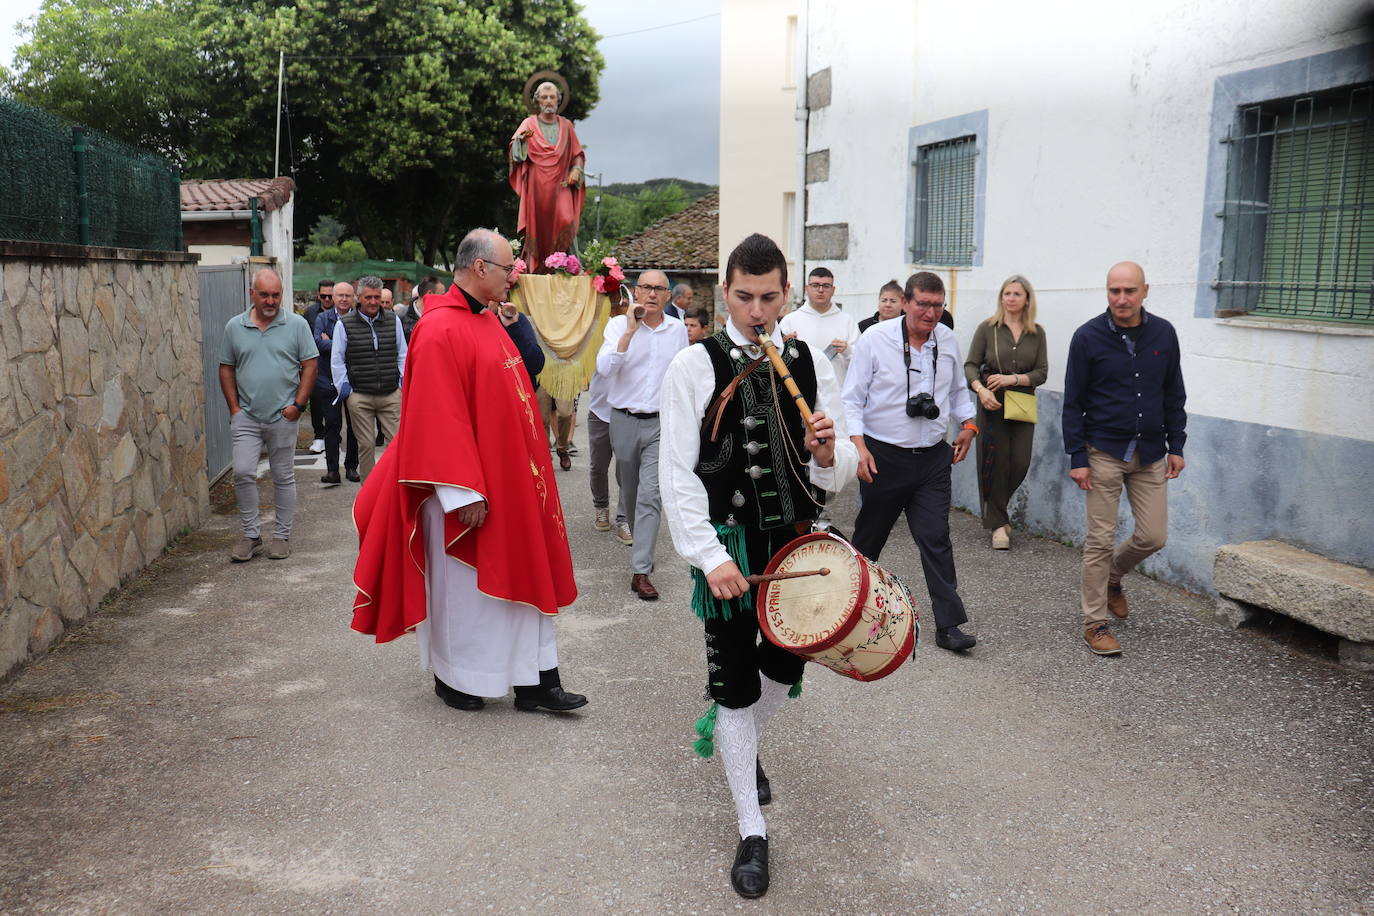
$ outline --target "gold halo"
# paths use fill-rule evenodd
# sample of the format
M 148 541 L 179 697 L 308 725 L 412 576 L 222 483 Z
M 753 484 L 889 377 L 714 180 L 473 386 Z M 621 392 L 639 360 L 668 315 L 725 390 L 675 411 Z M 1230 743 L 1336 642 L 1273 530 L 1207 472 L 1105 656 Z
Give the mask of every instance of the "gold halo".
M 555 71 L 547 70 L 536 72 L 526 82 L 523 94 L 527 110 L 531 114 L 538 114 L 538 108 L 534 101 L 532 93 L 535 87 L 540 83 L 547 81 L 555 83 L 560 91 L 560 99 L 558 111 L 560 116 L 569 104 L 570 94 L 566 79 Z

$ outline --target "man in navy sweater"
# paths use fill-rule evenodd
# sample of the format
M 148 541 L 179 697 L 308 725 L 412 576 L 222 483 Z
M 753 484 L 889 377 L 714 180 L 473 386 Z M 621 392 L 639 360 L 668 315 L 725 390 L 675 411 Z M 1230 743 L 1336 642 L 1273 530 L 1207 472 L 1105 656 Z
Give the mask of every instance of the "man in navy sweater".
M 1184 468 L 1183 448 L 1186 438 L 1185 390 L 1176 331 L 1165 319 L 1146 313 L 1142 305 L 1149 291 L 1142 268 L 1131 261 L 1114 265 L 1107 275 L 1107 311 L 1080 326 L 1071 340 L 1066 370 L 1062 423 L 1065 448 L 1071 459 L 1070 477 L 1086 494 L 1087 528 L 1082 565 L 1081 596 L 1085 642 L 1098 655 L 1120 655 L 1121 645 L 1108 628 L 1108 612 L 1120 620 L 1129 615 L 1120 579 L 1141 561 L 1164 546 L 1167 538 L 1167 480 L 1178 477 Z M 1136 526 L 1130 538 L 1115 547 L 1119 499 L 1124 484 Z

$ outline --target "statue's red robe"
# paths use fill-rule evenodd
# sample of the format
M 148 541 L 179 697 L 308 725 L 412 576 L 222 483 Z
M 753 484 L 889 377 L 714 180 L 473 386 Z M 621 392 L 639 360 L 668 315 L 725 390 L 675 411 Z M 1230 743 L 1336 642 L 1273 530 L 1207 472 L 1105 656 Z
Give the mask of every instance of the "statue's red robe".
M 468 488 L 486 498 L 489 510 L 483 525 L 472 530 L 459 523 L 456 512 L 445 515 L 447 554 L 477 570 L 478 591 L 495 598 L 527 604 L 550 616 L 573 602 L 577 594 L 561 506 L 535 397 L 521 356 L 494 312 L 481 308 L 454 283 L 448 294 L 425 297 L 424 318 L 415 328 L 408 353 L 399 432 L 362 487 L 353 509 L 360 545 L 353 581 L 358 590 L 351 627 L 384 643 L 414 629 L 426 617 L 425 544 L 418 523 L 420 507 L 439 483 Z
M 524 234 L 525 242 L 521 254 L 531 271 L 543 272 L 543 261 L 552 252 L 570 250 L 577 232 L 586 192 L 582 181 L 571 187 L 566 185 L 569 171 L 583 153 L 571 121 L 558 115 L 559 134 L 556 144 L 550 145 L 541 131 L 536 116 L 528 116 L 520 125 L 516 133 L 528 128 L 531 132 L 527 142 L 527 157 L 522 163 L 509 159 L 509 182 L 520 199 L 517 232 Z

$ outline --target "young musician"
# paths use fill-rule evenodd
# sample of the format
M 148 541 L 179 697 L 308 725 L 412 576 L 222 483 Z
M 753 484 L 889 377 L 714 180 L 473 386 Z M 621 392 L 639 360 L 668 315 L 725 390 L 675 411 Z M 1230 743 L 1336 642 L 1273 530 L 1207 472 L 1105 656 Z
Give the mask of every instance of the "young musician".
M 758 738 L 788 692 L 799 693 L 804 660 L 760 639 L 753 590 L 744 576 L 762 572 L 769 559 L 819 515 L 820 505 L 814 487 L 835 493 L 856 474 L 857 452 L 847 433 L 838 385 L 830 361 L 798 340 L 785 342 L 781 354 L 808 405 L 814 405 L 813 436 L 758 343 L 758 327 L 772 334 L 788 293 L 786 261 L 774 241 L 756 233 L 743 241 L 729 257 L 723 288 L 729 319 L 723 331 L 678 353 L 668 368 L 662 387 L 660 474 L 664 509 L 676 551 L 692 566 L 693 609 L 705 624 L 708 690 L 715 703 L 698 724 L 698 751 L 707 757 L 718 746 L 735 803 L 741 837 L 731 874 L 732 887 L 743 897 L 761 897 L 769 886 L 767 829 L 759 807 L 771 799 L 771 791 L 758 760 Z

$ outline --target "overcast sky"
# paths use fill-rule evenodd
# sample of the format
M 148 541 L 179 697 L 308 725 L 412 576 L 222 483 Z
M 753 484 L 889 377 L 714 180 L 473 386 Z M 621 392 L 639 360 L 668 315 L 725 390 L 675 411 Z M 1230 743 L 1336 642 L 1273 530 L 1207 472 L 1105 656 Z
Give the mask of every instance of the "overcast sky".
M 678 0 L 671 4 L 651 4 L 638 0 L 585 0 L 585 15 L 603 38 L 600 46 L 606 61 L 600 88 L 600 103 L 578 127 L 579 138 L 588 149 L 588 172 L 602 175 L 604 183 L 640 181 L 664 176 L 716 184 L 718 180 L 719 144 L 719 0 Z M 10 67 L 19 40 L 13 25 L 38 13 L 42 0 L 0 0 L 0 61 Z

